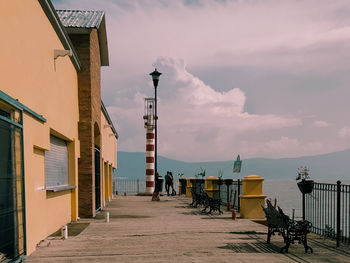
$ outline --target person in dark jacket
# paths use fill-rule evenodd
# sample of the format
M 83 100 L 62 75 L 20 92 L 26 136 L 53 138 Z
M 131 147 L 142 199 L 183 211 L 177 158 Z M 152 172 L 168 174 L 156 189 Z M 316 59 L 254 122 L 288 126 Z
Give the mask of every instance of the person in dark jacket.
M 168 170 L 167 173 L 164 178 L 165 180 L 165 189 L 167 193 L 167 196 L 171 195 L 169 193 L 169 191 L 171 189 L 169 189 L 171 185 L 171 180 L 170 173 Z

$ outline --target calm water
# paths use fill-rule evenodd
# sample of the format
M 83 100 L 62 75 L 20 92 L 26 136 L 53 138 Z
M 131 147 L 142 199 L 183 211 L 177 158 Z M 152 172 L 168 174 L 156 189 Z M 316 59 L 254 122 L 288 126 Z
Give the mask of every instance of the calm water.
M 292 217 L 293 213 L 293 209 L 295 209 L 294 215 L 296 219 L 302 217 L 302 195 L 297 186 L 296 180 L 292 179 L 265 179 L 263 182 L 263 194 L 267 196 L 267 198 L 271 198 L 273 204 L 275 197 L 277 200 L 277 205 L 281 207 L 286 214 Z M 137 183 L 136 179 L 135 181 L 120 180 L 117 185 L 117 189 L 120 194 L 127 192 L 127 194 L 134 194 L 145 191 L 145 183 L 142 179 Z M 325 183 L 336 183 L 336 180 L 319 180 L 316 182 Z M 346 184 L 350 185 L 350 180 L 342 180 L 342 184 Z M 178 190 L 178 182 L 176 179 L 175 184 L 175 189 Z
M 263 194 L 267 196 L 267 198 L 271 198 L 273 204 L 274 199 L 277 198 L 277 205 L 281 207 L 286 214 L 292 217 L 293 209 L 295 209 L 295 218 L 302 217 L 302 195 L 298 188 L 295 180 L 277 179 L 269 180 L 265 179 L 263 183 Z
M 302 214 L 302 195 L 297 186 L 296 180 L 290 179 L 272 179 L 274 180 L 265 179 L 263 183 L 263 192 L 267 197 L 272 199 L 272 201 L 277 197 L 277 205 L 281 207 L 286 214 L 292 217 L 293 209 L 295 209 L 295 218 L 301 218 Z M 318 183 L 330 183 L 335 184 L 337 180 L 317 180 Z M 350 185 L 350 180 L 341 180 L 343 185 L 344 184 Z

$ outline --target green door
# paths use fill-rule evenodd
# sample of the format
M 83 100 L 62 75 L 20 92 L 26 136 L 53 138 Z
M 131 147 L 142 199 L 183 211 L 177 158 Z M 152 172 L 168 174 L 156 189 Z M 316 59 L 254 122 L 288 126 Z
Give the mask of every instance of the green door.
M 10 124 L 3 122 L 5 121 L 0 120 L 0 189 L 0 253 L 5 254 L 9 258 L 13 258 L 15 251 L 15 230 L 14 219 L 15 215 L 14 194 L 14 182 L 12 153 L 11 136 L 11 129 Z
M 20 129 L 5 121 L 2 117 L 0 120 L 0 258 L 14 259 L 19 257 L 24 254 L 25 250 L 24 246 L 24 210 L 23 199 L 22 152 L 21 129 Z M 0 115 L 4 117 L 4 112 Z

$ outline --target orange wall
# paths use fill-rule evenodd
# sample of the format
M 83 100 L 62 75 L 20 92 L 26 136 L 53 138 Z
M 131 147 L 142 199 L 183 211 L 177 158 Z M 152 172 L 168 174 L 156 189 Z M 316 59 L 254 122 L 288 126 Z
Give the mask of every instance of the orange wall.
M 0 70 L 1 74 L 0 83 L 1 90 L 22 103 L 47 119 L 47 123 L 42 123 L 25 113 L 23 123 L 25 183 L 27 254 L 32 253 L 39 242 L 58 229 L 64 224 L 77 219 L 77 189 L 57 193 L 53 194 L 44 190 L 45 184 L 45 166 L 44 157 L 45 151 L 50 150 L 50 132 L 68 141 L 70 160 L 69 167 L 70 183 L 77 185 L 77 160 L 79 155 L 78 124 L 79 117 L 78 106 L 78 96 L 77 73 L 69 57 L 60 57 L 54 61 L 54 49 L 65 49 L 37 0 L 0 0 L 0 22 L 2 26 L 2 38 L 0 42 Z
M 101 113 L 101 129 L 102 151 L 101 155 L 103 162 L 103 166 L 100 166 L 104 169 L 101 172 L 102 184 L 103 188 L 102 193 L 102 200 L 109 201 L 112 197 L 112 183 L 113 177 L 112 172 L 112 168 L 117 168 L 117 140 L 102 111 Z

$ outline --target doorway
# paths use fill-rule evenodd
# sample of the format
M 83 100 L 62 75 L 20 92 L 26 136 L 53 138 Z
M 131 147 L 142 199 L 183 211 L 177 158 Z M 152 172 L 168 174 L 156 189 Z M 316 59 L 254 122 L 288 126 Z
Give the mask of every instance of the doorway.
M 96 211 L 99 211 L 101 208 L 101 183 L 100 164 L 100 149 L 99 147 L 95 145 L 95 197 Z
M 1 110 L 0 127 L 0 258 L 15 259 L 23 255 L 25 251 L 24 230 L 24 204 L 22 158 L 22 134 L 21 129 L 12 124 L 11 121 L 6 121 L 6 119 L 10 119 L 10 113 L 7 117 L 5 112 Z

